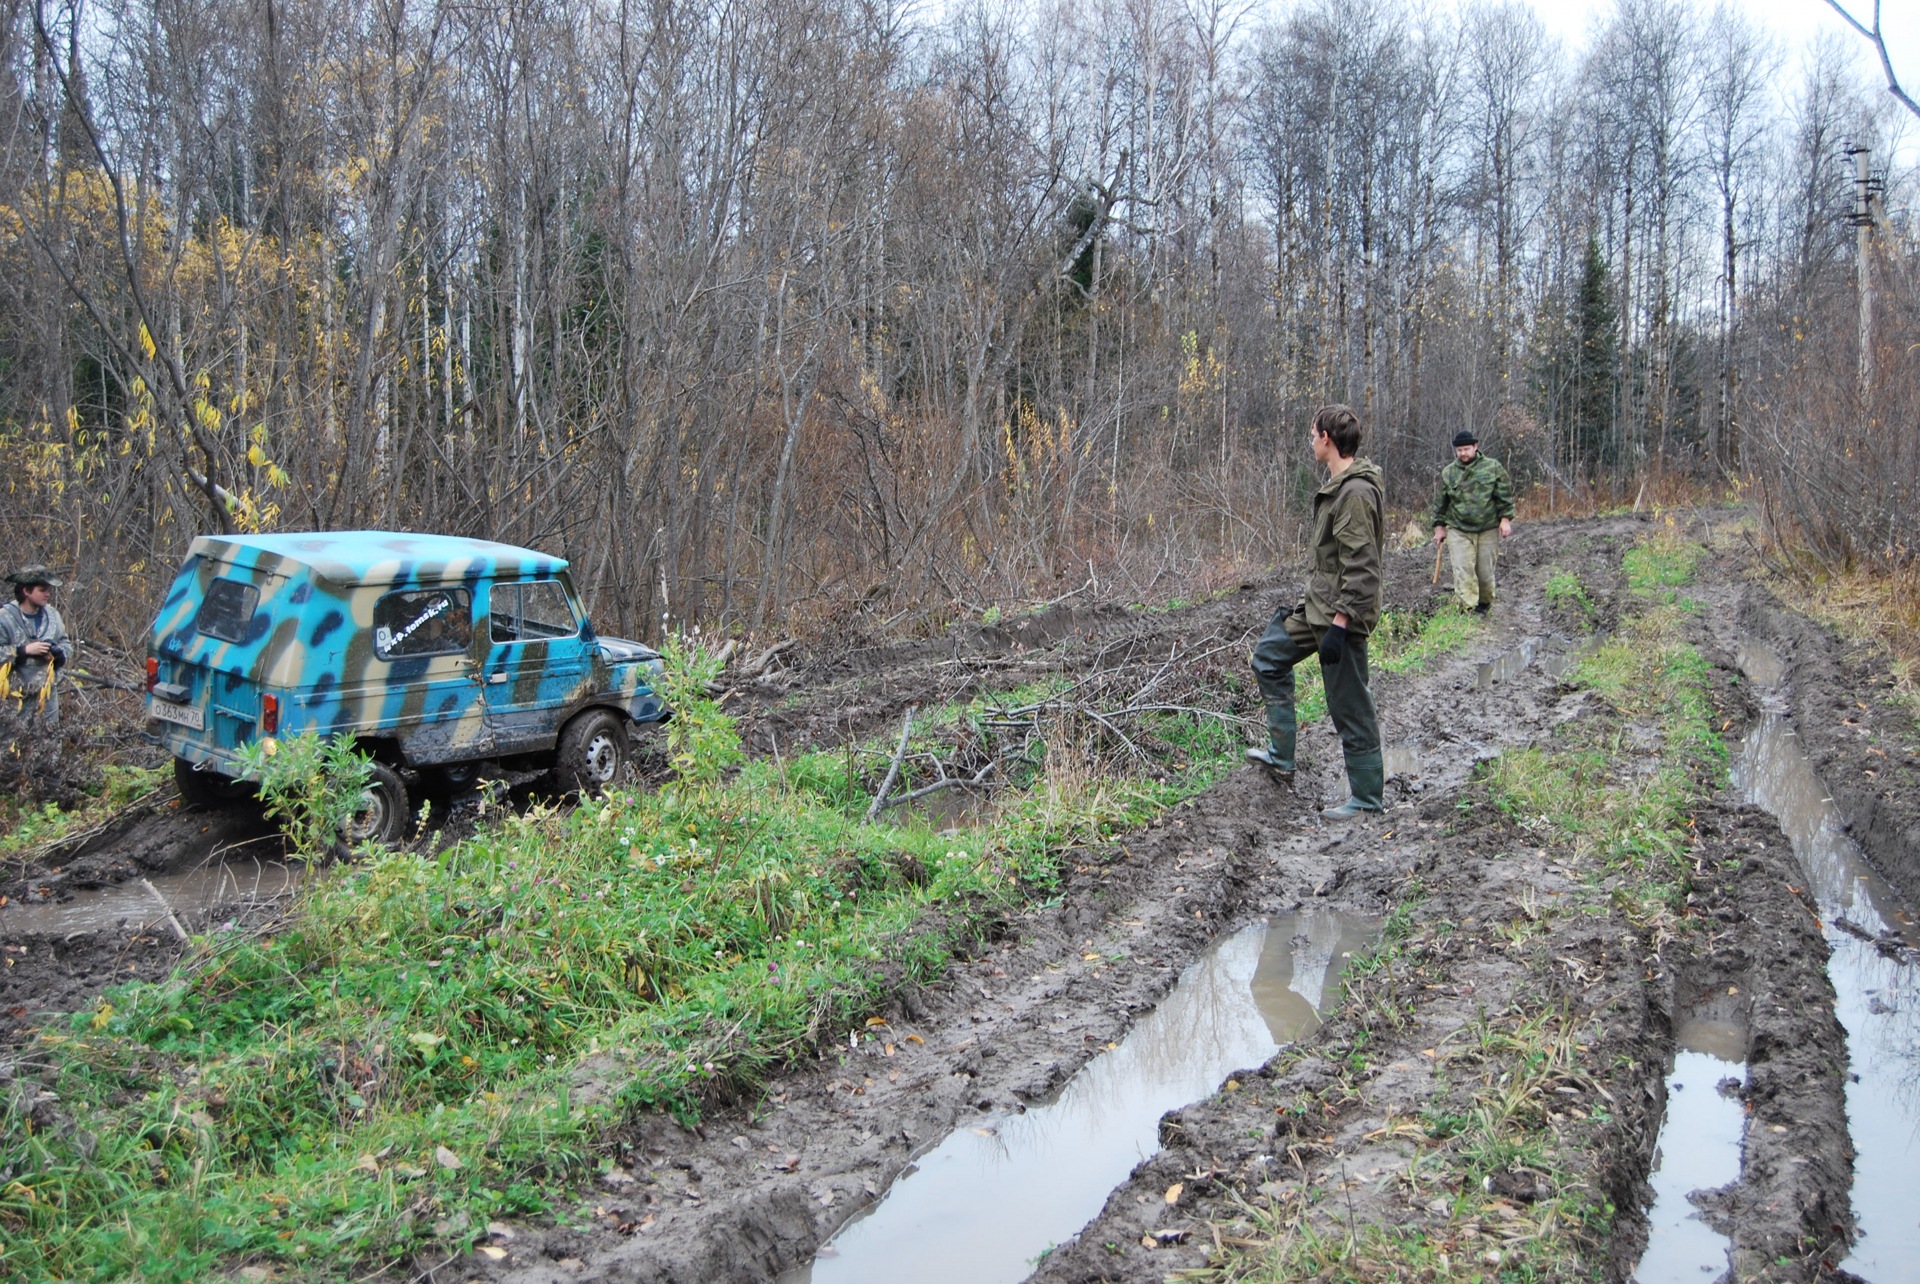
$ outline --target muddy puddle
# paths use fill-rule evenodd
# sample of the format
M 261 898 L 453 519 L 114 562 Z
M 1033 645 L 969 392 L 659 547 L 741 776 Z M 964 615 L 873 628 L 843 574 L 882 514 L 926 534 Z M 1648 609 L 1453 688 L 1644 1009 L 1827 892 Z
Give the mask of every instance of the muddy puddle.
M 1575 647 L 1543 636 L 1529 636 L 1512 649 L 1477 666 L 1475 686 L 1484 689 L 1516 677 L 1535 665 L 1551 677 L 1560 678 L 1580 659 L 1599 643 L 1593 640 Z
M 1122 1043 L 1091 1061 L 1047 1103 L 960 1129 L 909 1166 L 884 1199 L 848 1223 L 810 1265 L 782 1276 L 782 1284 L 845 1284 L 913 1279 L 929 1284 L 989 1284 L 1024 1280 L 1047 1251 L 1079 1232 L 1138 1163 L 1157 1151 L 1160 1116 L 1214 1092 L 1232 1071 L 1259 1067 L 1281 1047 L 1313 1031 L 1328 1006 L 1338 1001 L 1341 968 L 1377 936 L 1378 924 L 1325 909 L 1257 922 L 1217 944 L 1191 966 L 1160 1005 L 1139 1020 Z
M 1648 1245 L 1634 1276 L 1636 1284 L 1693 1284 L 1722 1277 L 1730 1267 L 1728 1237 L 1709 1226 L 1690 1196 L 1726 1185 L 1740 1177 L 1746 1116 L 1738 1091 L 1745 1085 L 1748 1041 L 1745 1025 L 1724 995 L 1718 1003 L 1705 1004 L 1681 1020 L 1676 1029 L 1676 1057 L 1666 1082 L 1667 1104 L 1650 1179 L 1655 1198 L 1648 1215 Z
M 1843 1267 L 1874 1283 L 1920 1278 L 1920 1203 L 1912 1193 L 1920 1187 L 1920 968 L 1887 956 L 1869 939 L 1887 934 L 1915 945 L 1914 922 L 1844 831 L 1844 824 L 1784 712 L 1768 711 L 1743 742 L 1733 764 L 1733 780 L 1746 798 L 1776 815 L 1790 840 L 1821 911 L 1822 927 L 1831 951 L 1828 970 L 1837 996 L 1836 1015 L 1847 1032 L 1850 1073 L 1845 1095 L 1850 1134 L 1856 1150 L 1852 1203 L 1860 1235 Z M 1760 673 L 1779 674 L 1778 660 L 1754 644 L 1742 649 L 1742 664 L 1754 661 L 1748 675 L 1762 685 Z
M 0 908 L 0 938 L 64 937 L 77 933 L 149 927 L 166 932 L 169 911 L 188 932 L 203 929 L 214 910 L 235 905 L 267 902 L 291 893 L 297 887 L 303 868 L 274 860 L 227 860 L 182 872 L 158 874 L 110 886 L 78 891 L 67 901 L 43 904 L 14 903 Z

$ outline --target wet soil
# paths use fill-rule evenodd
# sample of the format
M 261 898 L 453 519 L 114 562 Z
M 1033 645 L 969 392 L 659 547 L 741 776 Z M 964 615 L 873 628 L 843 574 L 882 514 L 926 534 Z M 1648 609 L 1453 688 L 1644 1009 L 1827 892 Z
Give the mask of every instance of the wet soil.
M 1627 599 L 1620 559 L 1651 523 L 1626 517 L 1524 525 L 1502 551 L 1501 601 L 1471 646 L 1412 674 L 1375 677 L 1390 763 L 1387 813 L 1342 826 L 1322 820 L 1316 806 L 1345 795 L 1337 744 L 1324 722 L 1302 733 L 1302 768 L 1290 786 L 1249 767 L 1109 847 L 1073 853 L 1058 897 L 995 925 L 933 988 L 902 994 L 880 1028 L 843 1032 L 829 1051 L 775 1079 L 762 1101 L 714 1105 L 695 1129 L 648 1115 L 611 1143 L 612 1168 L 556 1223 L 492 1226 L 481 1251 L 413 1264 L 436 1279 L 766 1281 L 797 1269 L 955 1129 L 997 1129 L 1052 1100 L 1090 1062 L 1121 1041 L 1213 944 L 1259 920 L 1315 907 L 1378 920 L 1419 890 L 1397 962 L 1356 985 L 1323 1025 L 1161 1119 L 1158 1152 L 1143 1155 L 1086 1228 L 1038 1262 L 1035 1279 L 1149 1281 L 1209 1262 L 1223 1233 L 1259 1237 L 1268 1220 L 1322 1216 L 1346 1226 L 1425 1227 L 1466 1261 L 1500 1251 L 1500 1226 L 1459 1223 L 1420 1167 L 1408 1120 L 1469 1108 L 1482 1071 L 1470 1033 L 1490 1012 L 1551 1009 L 1580 1048 L 1579 1071 L 1553 1083 L 1543 1114 L 1573 1160 L 1551 1174 L 1515 1168 L 1489 1188 L 1515 1210 L 1544 1198 L 1548 1181 L 1591 1191 L 1620 1211 L 1608 1240 L 1584 1245 L 1585 1262 L 1630 1279 L 1645 1249 L 1654 1155 L 1680 1028 L 1710 995 L 1733 999 L 1745 1041 L 1745 1161 L 1737 1182 L 1693 1198 L 1742 1279 L 1828 1277 L 1850 1241 L 1853 1155 L 1845 1124 L 1846 1041 L 1836 1020 L 1818 909 L 1780 825 L 1727 789 L 1698 814 L 1685 930 L 1636 928 L 1624 914 L 1586 911 L 1608 887 L 1488 804 L 1474 765 L 1596 712 L 1594 696 L 1560 682 L 1561 659 L 1614 626 Z M 797 647 L 734 696 L 751 749 L 778 754 L 896 728 L 905 711 L 1061 673 L 1071 678 L 1144 663 L 1236 669 L 1274 608 L 1297 597 L 1298 582 L 1282 579 L 1179 611 L 1148 613 L 1074 601 L 1035 616 L 926 641 Z M 1920 763 L 1911 715 L 1892 701 L 1885 660 L 1837 642 L 1754 584 L 1737 511 L 1694 514 L 1686 532 L 1711 546 L 1684 628 L 1715 666 L 1715 696 L 1730 741 L 1761 715 L 1737 656 L 1755 632 L 1781 654 L 1809 746 L 1866 849 L 1910 907 L 1919 884 Z M 0 908 L 9 1003 L 37 1012 L 81 1005 L 104 978 L 162 972 L 175 954 L 168 935 L 141 923 L 82 942 L 13 941 Z M 92 856 L 130 874 L 203 858 L 220 839 L 185 831 L 206 818 L 161 812 Z M 1427 547 L 1389 558 L 1389 605 L 1417 611 L 1440 604 Z M 1595 609 L 1548 606 L 1543 583 L 1553 569 L 1577 573 Z M 37 868 L 12 884 L 28 889 L 56 872 Z M 1231 711 L 1253 715 L 1249 683 Z

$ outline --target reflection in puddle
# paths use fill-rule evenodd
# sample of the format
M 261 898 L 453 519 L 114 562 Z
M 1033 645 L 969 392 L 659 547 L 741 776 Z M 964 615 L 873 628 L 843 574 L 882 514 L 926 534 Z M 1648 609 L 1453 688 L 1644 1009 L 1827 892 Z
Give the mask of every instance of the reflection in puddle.
M 1520 674 L 1535 661 L 1544 642 L 1543 637 L 1527 637 L 1519 646 L 1490 661 L 1477 665 L 1476 688 L 1486 688 L 1497 682 L 1508 680 Z
M 1404 778 L 1417 777 L 1421 770 L 1421 761 L 1418 753 L 1409 746 L 1387 746 L 1383 751 L 1383 766 L 1385 774 L 1388 778 L 1400 777 Z
M 783 1275 L 781 1284 L 913 1280 L 927 1284 L 988 1284 L 1024 1280 L 1047 1249 L 1071 1237 L 1100 1211 L 1113 1188 L 1158 1148 L 1158 1122 L 1163 1113 L 1213 1093 L 1231 1071 L 1261 1066 L 1279 1047 L 1316 1029 L 1322 1011 L 1339 998 L 1339 974 L 1347 956 L 1376 937 L 1378 925 L 1323 909 L 1256 923 L 1219 943 L 1193 964 L 1159 1006 L 1139 1020 L 1119 1047 L 1092 1060 L 1048 1104 L 957 1131 L 922 1157 L 870 1212 L 847 1224 L 812 1265 Z
M 115 930 L 123 922 L 164 928 L 166 911 L 152 893 L 156 891 L 190 931 L 209 910 L 236 903 L 269 901 L 296 889 L 302 868 L 271 860 L 240 860 L 208 865 L 180 873 L 152 875 L 152 891 L 138 878 L 113 886 L 77 891 L 69 901 L 41 905 L 13 903 L 0 909 L 0 937 L 63 936 L 82 931 Z
M 1746 1111 L 1738 1095 L 1723 1095 L 1719 1085 L 1729 1078 L 1745 1085 L 1748 1039 L 1745 1024 L 1733 1012 L 1705 1008 L 1682 1020 L 1676 1030 L 1677 1053 L 1667 1081 L 1667 1110 L 1661 1126 L 1650 1183 L 1655 1197 L 1648 1215 L 1649 1242 L 1633 1278 L 1639 1284 L 1687 1284 L 1721 1278 L 1729 1268 L 1729 1239 L 1708 1225 L 1687 1196 L 1726 1185 L 1739 1177 Z
M 1736 665 L 1756 685 L 1769 688 L 1778 688 L 1785 681 L 1785 666 L 1780 656 L 1773 649 L 1753 638 L 1748 637 L 1740 639 L 1736 649 Z
M 1837 995 L 1836 1014 L 1847 1033 L 1850 1072 L 1845 1104 L 1856 1154 L 1852 1202 L 1861 1236 L 1842 1267 L 1872 1282 L 1911 1279 L 1920 1260 L 1920 1207 L 1911 1194 L 1920 1184 L 1920 968 L 1884 957 L 1868 942 L 1832 925 L 1841 916 L 1873 936 L 1894 929 L 1913 942 L 1908 916 L 1892 911 L 1897 900 L 1843 831 L 1841 819 L 1786 717 L 1769 712 L 1747 737 L 1734 764 L 1734 781 L 1747 797 L 1776 816 L 1790 840 L 1818 903 L 1831 955 L 1827 968 Z

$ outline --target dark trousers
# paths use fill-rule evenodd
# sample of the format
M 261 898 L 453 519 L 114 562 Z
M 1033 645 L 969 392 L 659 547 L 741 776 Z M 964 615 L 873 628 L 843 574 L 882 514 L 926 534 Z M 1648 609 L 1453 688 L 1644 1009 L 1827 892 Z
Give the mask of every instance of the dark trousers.
M 1319 635 L 1298 606 L 1277 611 L 1252 653 L 1252 664 L 1265 704 L 1271 742 L 1291 761 L 1297 724 L 1293 668 L 1317 652 Z M 1348 759 L 1379 751 L 1381 743 L 1376 710 L 1369 683 L 1367 638 L 1348 634 L 1342 661 L 1322 668 L 1328 711 Z

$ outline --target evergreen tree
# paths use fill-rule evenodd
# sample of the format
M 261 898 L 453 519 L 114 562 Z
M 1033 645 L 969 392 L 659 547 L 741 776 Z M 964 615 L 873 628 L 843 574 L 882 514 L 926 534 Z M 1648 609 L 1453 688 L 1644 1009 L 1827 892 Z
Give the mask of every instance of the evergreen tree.
M 1613 434 L 1619 388 L 1618 315 L 1610 269 L 1596 238 L 1590 236 L 1585 250 L 1579 287 L 1572 307 L 1568 330 L 1572 345 L 1567 372 L 1566 419 L 1576 459 L 1584 469 L 1614 462 L 1617 444 Z

